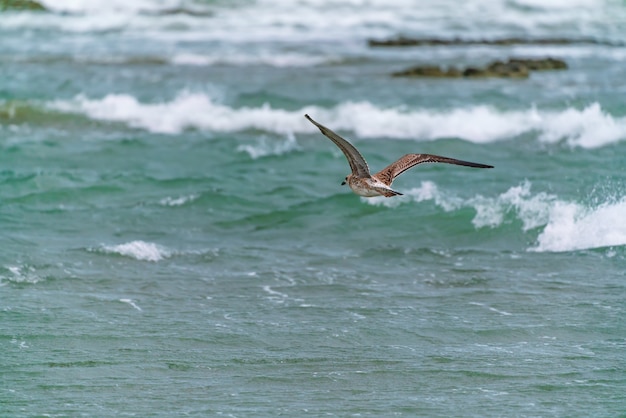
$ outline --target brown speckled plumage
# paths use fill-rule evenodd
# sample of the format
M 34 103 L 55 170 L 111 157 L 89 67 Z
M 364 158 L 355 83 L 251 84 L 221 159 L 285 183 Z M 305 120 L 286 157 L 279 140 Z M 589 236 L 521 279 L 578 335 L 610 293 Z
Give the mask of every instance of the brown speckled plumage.
M 429 154 L 407 154 L 372 176 L 366 161 L 357 149 L 349 142 L 324 126 L 313 120 L 309 115 L 304 115 L 308 120 L 319 128 L 321 132 L 337 145 L 345 155 L 351 168 L 352 173 L 347 176 L 345 181 L 357 195 L 368 197 L 381 196 L 390 197 L 403 194 L 390 188 L 395 178 L 407 170 L 421 163 L 443 163 L 459 165 L 477 168 L 493 168 L 493 166 Z

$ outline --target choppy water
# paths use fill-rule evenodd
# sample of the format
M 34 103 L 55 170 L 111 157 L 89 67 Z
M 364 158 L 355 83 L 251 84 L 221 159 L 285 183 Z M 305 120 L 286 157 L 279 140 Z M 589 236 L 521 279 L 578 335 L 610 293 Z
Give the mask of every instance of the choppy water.
M 364 1 L 130 1 L 45 0 L 49 12 L 7 12 L 0 14 L 0 359 L 0 415 L 5 416 L 622 416 L 626 411 L 626 104 L 625 4 L 619 1 Z M 407 152 L 427 152 L 495 165 L 491 171 L 444 165 L 420 165 L 393 183 L 403 197 L 362 199 L 339 185 L 349 170 L 343 155 L 302 116 L 306 113 L 354 141 L 375 171 Z M 562 58 L 569 70 L 531 74 L 529 79 L 422 80 L 393 78 L 388 74 L 416 64 L 476 65 L 516 56 Z M 367 39 L 406 36 L 475 39 L 562 37 L 599 40 L 565 45 L 439 46 L 394 49 L 368 47 Z

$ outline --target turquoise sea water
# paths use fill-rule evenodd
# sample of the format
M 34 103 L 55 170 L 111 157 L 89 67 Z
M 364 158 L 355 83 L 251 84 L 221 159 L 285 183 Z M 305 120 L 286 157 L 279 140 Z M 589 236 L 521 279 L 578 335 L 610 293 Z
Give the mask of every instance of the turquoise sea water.
M 133 416 L 426 416 L 613 417 L 626 415 L 626 48 L 626 6 L 621 1 L 397 1 L 182 1 L 45 1 L 48 12 L 3 12 L 0 21 L 0 417 Z M 339 184 L 350 171 L 342 153 L 302 116 L 306 113 L 355 142 L 375 172 L 406 152 L 425 152 L 496 165 L 490 171 L 447 165 L 420 165 L 394 182 L 402 197 L 363 199 Z M 389 74 L 420 63 L 464 67 L 512 57 L 549 57 L 566 60 L 567 71 L 533 72 L 528 79 L 400 79 Z M 569 38 L 571 45 L 483 45 L 371 48 L 366 40 L 400 35 L 452 39 Z

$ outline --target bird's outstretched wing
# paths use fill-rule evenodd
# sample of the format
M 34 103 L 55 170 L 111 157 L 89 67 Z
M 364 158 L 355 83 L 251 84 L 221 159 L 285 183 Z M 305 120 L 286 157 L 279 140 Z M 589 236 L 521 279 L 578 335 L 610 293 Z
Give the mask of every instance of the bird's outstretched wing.
M 425 163 L 443 163 L 459 165 L 477 168 L 492 168 L 494 166 L 476 163 L 440 156 L 428 154 L 407 154 L 372 176 L 389 186 L 390 186 L 395 178 L 407 170 L 418 164 Z
M 352 174 L 358 177 L 370 177 L 370 172 L 367 164 L 364 158 L 352 144 L 329 129 L 313 120 L 307 113 L 305 117 L 312 123 L 320 129 L 321 133 L 327 137 L 337 145 L 346 157 L 351 168 Z

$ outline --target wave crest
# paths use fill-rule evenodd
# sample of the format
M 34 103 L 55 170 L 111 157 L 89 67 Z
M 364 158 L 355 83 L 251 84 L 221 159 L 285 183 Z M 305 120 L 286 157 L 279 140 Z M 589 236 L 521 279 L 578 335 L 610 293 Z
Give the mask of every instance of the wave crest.
M 0 286 L 6 285 L 6 282 L 13 283 L 23 283 L 34 284 L 39 282 L 43 279 L 34 267 L 29 265 L 9 265 L 0 267 Z
M 626 245 L 626 197 L 620 201 L 613 203 L 605 203 L 597 207 L 589 208 L 575 203 L 557 202 L 550 208 L 549 222 L 538 237 L 536 246 L 530 250 L 541 252 L 559 252 Z
M 102 252 L 110 254 L 116 254 L 136 259 L 142 261 L 149 261 L 156 262 L 171 256 L 172 254 L 169 250 L 156 244 L 139 240 L 134 241 L 118 245 L 110 246 L 102 246 Z
M 511 216 L 522 222 L 522 229 L 525 233 L 538 228 L 542 228 L 537 237 L 535 245 L 528 250 L 538 252 L 563 252 L 626 245 L 626 196 L 617 202 L 605 202 L 595 206 L 590 206 L 575 202 L 561 200 L 557 196 L 543 192 L 531 193 L 531 183 L 526 181 L 519 185 L 510 188 L 500 195 L 493 197 L 476 196 L 466 199 L 443 192 L 432 181 L 423 181 L 420 187 L 407 191 L 404 196 L 391 199 L 380 197 L 361 200 L 369 204 L 394 207 L 407 202 L 415 202 L 432 201 L 444 211 L 451 212 L 470 207 L 477 211 L 471 222 L 477 228 L 497 228 L 506 223 Z
M 515 138 L 523 134 L 536 134 L 539 141 L 547 143 L 565 142 L 572 147 L 594 148 L 609 145 L 626 139 L 626 117 L 615 117 L 603 110 L 599 103 L 594 103 L 581 110 L 574 108 L 541 111 L 533 107 L 527 110 L 503 111 L 484 105 L 440 111 L 421 109 L 391 108 L 380 108 L 368 102 L 346 102 L 329 109 L 315 106 L 308 106 L 292 111 L 274 108 L 268 104 L 257 107 L 246 107 L 236 108 L 217 103 L 206 94 L 183 92 L 169 102 L 155 103 L 141 103 L 134 97 L 124 94 L 110 94 L 101 99 L 89 99 L 82 94 L 69 101 L 53 101 L 49 106 L 60 111 L 82 113 L 93 119 L 119 122 L 155 133 L 177 134 L 187 129 L 197 129 L 216 132 L 233 132 L 255 129 L 282 135 L 315 132 L 315 128 L 302 117 L 307 112 L 334 129 L 352 131 L 358 136 L 364 138 L 388 138 L 422 140 L 434 140 L 440 138 L 458 138 L 475 143 L 488 143 Z

